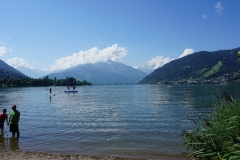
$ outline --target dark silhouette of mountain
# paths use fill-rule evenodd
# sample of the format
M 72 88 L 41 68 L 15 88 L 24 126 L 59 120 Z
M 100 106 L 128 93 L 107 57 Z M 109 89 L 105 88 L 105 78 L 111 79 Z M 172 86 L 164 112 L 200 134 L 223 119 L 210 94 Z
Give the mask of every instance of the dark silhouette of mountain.
M 92 83 L 93 84 L 127 84 L 136 83 L 143 79 L 147 74 L 139 70 L 134 68 L 118 62 L 114 62 L 110 60 L 106 62 L 101 62 L 92 64 L 92 63 L 81 65 L 76 66 L 65 70 L 58 73 L 52 73 L 47 76 L 52 79 L 56 77 L 58 79 L 60 79 L 68 77 L 73 77 L 81 81 L 85 80 Z
M 210 52 L 204 51 L 197 52 L 193 54 L 174 60 L 157 69 L 149 75 L 147 76 L 138 83 L 143 84 L 155 84 L 168 81 L 188 80 L 201 79 L 209 79 L 223 76 L 225 74 L 231 74 L 240 70 L 240 59 L 237 58 L 238 51 L 240 51 L 240 48 L 229 50 L 222 50 Z
M 17 78 L 26 77 L 26 75 L 25 75 L 16 69 L 4 62 L 5 61 L 0 60 L 0 78 Z

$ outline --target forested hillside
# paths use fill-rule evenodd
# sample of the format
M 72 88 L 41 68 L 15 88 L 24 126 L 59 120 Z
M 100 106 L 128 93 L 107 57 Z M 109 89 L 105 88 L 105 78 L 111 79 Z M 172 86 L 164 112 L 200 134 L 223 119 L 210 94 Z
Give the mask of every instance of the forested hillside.
M 71 77 L 67 77 L 64 79 L 59 79 L 53 78 L 55 79 L 49 79 L 48 76 L 47 76 L 42 79 L 35 79 L 27 77 L 21 78 L 4 78 L 0 79 L 0 87 L 29 87 L 46 86 L 77 86 L 88 85 L 92 85 L 92 83 L 90 82 L 84 81 L 86 80 L 81 81 L 74 79 L 76 78 Z
M 170 62 L 162 67 L 157 69 L 138 83 L 143 84 L 153 84 L 160 83 L 166 81 L 190 80 L 199 79 L 209 79 L 222 76 L 225 74 L 229 74 L 240 71 L 240 59 L 237 58 L 238 51 L 240 51 L 240 48 L 229 50 L 222 50 L 211 52 L 204 51 L 198 52 Z
M 26 77 L 26 75 L 25 75 L 14 68 L 5 63 L 4 61 L 0 60 L 0 79 L 3 78 L 15 78 Z

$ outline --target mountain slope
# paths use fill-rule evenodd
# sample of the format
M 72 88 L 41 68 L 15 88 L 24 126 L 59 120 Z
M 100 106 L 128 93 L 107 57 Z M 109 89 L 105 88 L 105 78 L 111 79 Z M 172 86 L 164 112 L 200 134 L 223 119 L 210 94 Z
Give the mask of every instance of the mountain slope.
M 40 70 L 38 69 L 32 69 L 21 66 L 22 67 L 19 67 L 16 69 L 23 73 L 29 77 L 34 78 L 38 78 L 42 77 L 50 72 Z
M 19 71 L 5 63 L 4 61 L 0 60 L 0 78 L 8 78 L 6 77 L 13 78 L 26 77 L 26 75 L 25 75 Z
M 202 79 L 208 79 L 216 77 L 219 77 L 225 74 L 230 73 L 236 72 L 240 70 L 240 61 L 237 57 L 237 54 L 240 49 L 240 48 L 235 48 L 237 49 L 227 50 L 223 50 L 211 52 L 204 51 L 198 52 L 170 62 L 162 67 L 157 69 L 152 73 L 139 82 L 141 84 L 155 84 L 160 82 L 169 81 L 183 80 Z
M 58 73 L 54 73 L 47 75 L 52 79 L 56 77 L 57 79 L 69 77 L 73 77 L 80 81 L 85 80 L 92 83 L 93 84 L 115 84 L 113 83 L 119 84 L 123 84 L 136 83 L 143 79 L 147 74 L 139 70 L 135 69 L 134 68 L 123 64 L 118 62 L 108 61 L 106 62 L 101 62 L 92 64 L 78 65 L 78 66 L 67 69 Z

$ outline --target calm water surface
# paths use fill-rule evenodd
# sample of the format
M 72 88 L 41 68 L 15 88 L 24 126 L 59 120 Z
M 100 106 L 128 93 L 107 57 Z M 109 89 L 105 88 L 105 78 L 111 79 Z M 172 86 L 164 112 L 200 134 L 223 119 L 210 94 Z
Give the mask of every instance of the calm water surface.
M 194 126 L 193 119 L 197 119 L 199 115 L 204 115 L 211 110 L 209 103 L 214 102 L 214 94 L 226 91 L 234 97 L 239 93 L 240 85 L 134 85 L 97 85 L 95 86 L 89 86 L 77 87 L 78 93 L 64 93 L 65 87 L 52 87 L 54 95 L 49 95 L 49 87 L 6 88 L 0 88 L 0 109 L 7 108 L 9 115 L 12 104 L 16 104 L 18 109 L 21 113 L 21 117 L 19 126 L 21 134 L 19 140 L 10 138 L 11 134 L 8 131 L 8 127 L 5 122 L 5 132 L 3 136 L 0 136 L 0 149 L 34 151 L 42 151 L 54 153 L 63 153 L 105 156 L 109 155 L 114 156 L 121 156 L 147 158 L 159 158 L 170 155 L 179 155 L 186 147 L 182 145 L 181 130 L 186 129 L 190 129 Z

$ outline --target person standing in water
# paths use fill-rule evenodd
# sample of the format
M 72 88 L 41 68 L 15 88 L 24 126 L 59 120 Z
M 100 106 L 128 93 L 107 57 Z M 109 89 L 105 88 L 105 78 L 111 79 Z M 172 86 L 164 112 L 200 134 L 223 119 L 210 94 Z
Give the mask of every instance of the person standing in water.
M 12 132 L 12 137 L 15 137 L 15 133 L 17 133 L 17 137 L 18 139 L 20 135 L 19 130 L 19 125 L 18 125 L 20 118 L 20 113 L 17 109 L 16 111 L 16 105 L 13 105 L 12 108 L 12 112 L 11 110 L 9 119 L 10 125 L 10 132 Z
M 52 89 L 50 87 L 49 91 L 51 95 L 52 92 Z
M 8 116 L 6 113 L 8 111 L 5 109 L 3 109 L 3 111 L 0 115 L 0 125 L 1 133 L 3 133 L 4 127 L 4 123 L 6 119 L 7 125 L 9 125 Z

